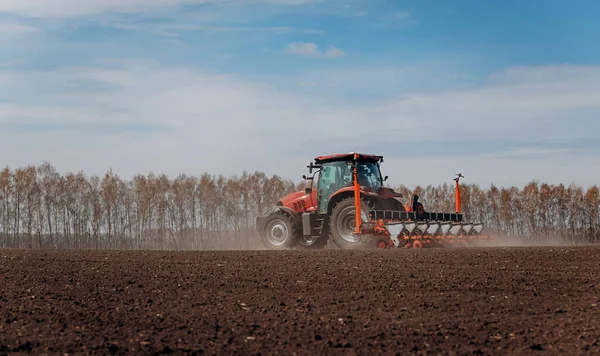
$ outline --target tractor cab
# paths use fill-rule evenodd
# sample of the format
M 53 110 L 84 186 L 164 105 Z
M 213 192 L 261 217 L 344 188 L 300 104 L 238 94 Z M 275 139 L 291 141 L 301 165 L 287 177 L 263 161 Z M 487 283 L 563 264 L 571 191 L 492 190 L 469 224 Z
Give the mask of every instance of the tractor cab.
M 313 180 L 313 190 L 316 194 L 317 211 L 324 215 L 327 211 L 327 207 L 332 196 L 341 189 L 348 188 L 352 188 L 353 184 L 352 177 L 352 164 L 345 161 L 337 161 L 333 162 L 324 163 L 319 171 L 315 173 Z M 362 161 L 357 164 L 357 175 L 358 183 L 363 189 L 375 192 L 384 185 L 382 180 L 377 162 L 369 161 Z
M 319 165 L 320 168 L 313 177 L 312 191 L 314 196 L 313 201 L 317 207 L 317 211 L 321 214 L 327 213 L 330 200 L 333 195 L 342 189 L 353 189 L 353 170 L 352 172 L 353 161 L 347 160 L 343 156 L 336 160 L 329 160 Z M 356 167 L 358 184 L 366 191 L 377 192 L 383 185 L 383 181 L 377 160 L 369 159 L 357 161 Z

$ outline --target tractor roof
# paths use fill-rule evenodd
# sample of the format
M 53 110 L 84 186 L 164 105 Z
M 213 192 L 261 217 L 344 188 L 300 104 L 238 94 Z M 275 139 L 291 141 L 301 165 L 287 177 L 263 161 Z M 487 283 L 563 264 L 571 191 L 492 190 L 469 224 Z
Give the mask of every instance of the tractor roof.
M 351 152 L 346 154 L 335 154 L 323 156 L 319 156 L 315 158 L 315 163 L 320 164 L 329 162 L 342 161 L 353 160 L 355 152 Z M 381 160 L 383 157 L 378 155 L 366 154 L 359 154 L 359 159 L 362 160 L 372 161 L 376 162 Z

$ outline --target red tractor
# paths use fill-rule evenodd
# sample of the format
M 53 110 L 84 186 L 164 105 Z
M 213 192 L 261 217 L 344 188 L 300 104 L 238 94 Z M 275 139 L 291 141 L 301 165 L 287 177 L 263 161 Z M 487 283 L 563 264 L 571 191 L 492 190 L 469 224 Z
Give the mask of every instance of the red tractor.
M 463 216 L 460 212 L 460 200 L 459 181 L 463 176 L 459 174 L 455 179 L 456 185 L 456 211 L 452 213 L 426 212 L 415 194 L 405 206 L 400 200 L 402 195 L 383 185 L 387 178 L 382 176 L 379 164 L 383 162 L 382 156 L 351 153 L 316 157 L 308 166 L 311 176 L 303 178 L 311 181 L 311 186 L 302 191 L 292 193 L 280 199 L 269 216 L 257 218 L 257 228 L 264 245 L 269 249 L 284 249 L 318 247 L 322 248 L 341 249 L 372 247 L 384 248 L 389 247 L 419 248 L 424 247 L 441 247 L 488 237 L 481 234 L 484 225 L 463 222 Z

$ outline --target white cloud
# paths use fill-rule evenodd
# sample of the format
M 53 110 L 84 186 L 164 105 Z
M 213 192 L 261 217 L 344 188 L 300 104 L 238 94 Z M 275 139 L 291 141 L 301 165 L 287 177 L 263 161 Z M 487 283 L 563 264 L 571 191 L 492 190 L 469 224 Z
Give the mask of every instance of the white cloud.
M 286 49 L 288 53 L 297 55 L 306 56 L 312 56 L 312 57 L 321 55 L 320 51 L 317 44 L 313 43 L 289 43 Z
M 0 106 L 0 125 L 6 129 L 1 131 L 0 150 L 20 152 L 7 160 L 13 164 L 48 159 L 64 167 L 72 168 L 71 158 L 84 163 L 86 155 L 92 159 L 82 165 L 89 171 L 105 170 L 110 163 L 126 174 L 145 169 L 165 170 L 173 174 L 184 167 L 196 166 L 199 159 L 202 163 L 201 170 L 237 173 L 240 168 L 254 169 L 244 163 L 260 164 L 265 161 L 255 159 L 279 146 L 285 146 L 288 139 L 286 132 L 294 131 L 299 118 L 309 127 L 319 125 L 325 132 L 309 134 L 313 138 L 324 138 L 336 124 L 342 124 L 345 116 L 343 110 L 321 112 L 312 108 L 308 101 L 285 94 L 259 84 L 248 83 L 229 76 L 220 76 L 189 69 L 164 68 L 145 62 L 127 62 L 113 69 L 91 68 L 73 68 L 50 72 L 24 73 L 2 73 L 0 83 L 6 84 L 0 95 L 5 98 L 19 98 L 20 104 L 4 104 Z M 100 84 L 108 89 L 86 91 L 81 83 Z M 143 128 L 142 133 L 130 130 L 119 134 L 119 127 Z M 146 157 L 153 157 L 152 167 L 143 165 Z M 62 129 L 45 132 L 36 128 L 47 129 L 51 125 Z M 129 162 L 118 157 L 121 153 L 133 159 Z M 267 162 L 259 168 L 266 169 L 273 166 Z M 152 127 L 152 134 L 144 133 Z M 331 116 L 331 120 L 320 121 Z
M 331 46 L 330 45 L 327 51 L 325 51 L 324 56 L 328 58 L 332 58 L 344 56 L 346 55 L 346 53 L 339 49 L 335 47 Z
M 597 119 L 600 113 L 600 67 L 568 67 L 511 69 L 497 76 L 487 85 L 477 88 L 414 93 L 382 102 L 366 104 L 331 102 L 329 96 L 303 96 L 232 76 L 212 74 L 189 68 L 169 68 L 150 62 L 114 62 L 107 66 L 83 67 L 41 72 L 20 72 L 0 70 L 0 96 L 6 102 L 0 106 L 0 152 L 12 152 L 2 161 L 12 167 L 51 161 L 60 168 L 100 174 L 110 167 L 125 177 L 152 170 L 175 175 L 182 172 L 191 173 L 239 174 L 243 169 L 265 171 L 296 179 L 305 173 L 305 165 L 316 155 L 357 150 L 386 154 L 385 171 L 392 183 L 423 184 L 445 182 L 460 170 L 473 182 L 505 184 L 522 184 L 533 178 L 549 181 L 577 182 L 583 184 L 600 181 L 600 168 L 589 164 L 590 159 L 598 159 L 600 145 L 594 141 L 600 125 Z M 589 147 L 577 147 L 577 142 L 588 142 Z
M 64 18 L 80 16 L 87 16 L 110 12 L 115 13 L 139 13 L 147 11 L 158 10 L 166 8 L 172 8 L 189 5 L 209 3 L 228 4 L 248 4 L 259 3 L 285 5 L 299 5 L 310 3 L 320 2 L 320 0 L 2 0 L 0 3 L 0 12 L 14 13 L 23 16 Z
M 14 23 L 0 23 L 0 35 L 15 35 L 30 34 L 39 32 L 41 31 L 37 28 L 25 25 Z
M 18 14 L 23 16 L 38 17 L 68 17 L 94 15 L 105 12 L 126 13 L 134 13 L 163 8 L 174 7 L 189 4 L 205 3 L 212 0 L 129 0 L 125 1 L 121 0 L 95 0 L 91 1 L 75 0 L 4 0 L 0 2 L 0 12 L 5 12 Z
M 371 62 L 367 65 L 344 66 L 339 68 L 317 69 L 305 72 L 297 76 L 295 82 L 300 87 L 305 87 L 312 92 L 319 91 L 326 93 L 332 91 L 369 99 L 373 98 L 380 99 L 395 96 L 399 93 L 412 92 L 435 89 L 440 90 L 449 88 L 454 90 L 467 87 L 477 79 L 461 72 L 459 65 L 448 60 L 439 60 L 435 59 L 402 66 Z M 287 84 L 289 78 L 284 78 Z
M 322 52 L 317 44 L 313 43 L 305 43 L 295 42 L 287 45 L 285 52 L 290 54 L 307 57 L 316 58 L 334 58 L 344 56 L 347 54 L 336 47 L 330 46 L 326 51 Z
M 300 33 L 305 34 L 320 34 L 323 32 L 318 30 L 309 28 L 299 28 L 287 26 L 256 27 L 246 26 L 219 26 L 212 24 L 186 23 L 123 23 L 117 22 L 115 23 L 106 23 L 106 25 L 122 30 L 140 32 L 145 32 L 165 36 L 176 37 L 182 33 L 194 31 L 202 31 L 212 33 L 239 32 L 268 32 L 278 34 Z

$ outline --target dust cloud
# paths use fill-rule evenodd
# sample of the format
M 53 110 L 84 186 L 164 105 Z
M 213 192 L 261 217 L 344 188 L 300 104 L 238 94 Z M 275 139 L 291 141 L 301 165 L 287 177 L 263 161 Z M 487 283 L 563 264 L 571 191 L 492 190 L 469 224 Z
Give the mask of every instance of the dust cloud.
M 534 247 L 557 246 L 574 246 L 575 244 L 570 240 L 559 237 L 553 237 L 541 235 L 529 235 L 525 236 L 507 235 L 493 235 L 493 239 L 474 239 L 469 242 L 474 246 L 479 247 Z
M 559 237 L 552 237 L 541 235 L 535 236 L 493 235 L 492 239 L 469 239 L 468 242 L 457 243 L 452 243 L 444 241 L 443 246 L 437 246 L 434 248 L 448 249 L 477 247 L 540 247 L 563 246 L 573 246 L 578 245 L 571 240 Z M 193 249 L 203 251 L 267 251 L 271 249 L 266 248 L 258 237 L 236 239 L 217 239 L 205 240 L 201 247 Z M 350 248 L 350 250 L 377 249 L 376 244 L 374 241 L 372 246 L 363 243 L 355 248 Z M 430 246 L 424 246 L 425 249 Z

